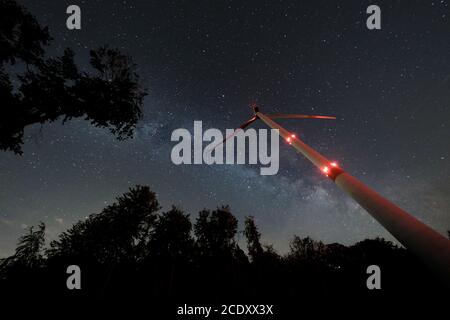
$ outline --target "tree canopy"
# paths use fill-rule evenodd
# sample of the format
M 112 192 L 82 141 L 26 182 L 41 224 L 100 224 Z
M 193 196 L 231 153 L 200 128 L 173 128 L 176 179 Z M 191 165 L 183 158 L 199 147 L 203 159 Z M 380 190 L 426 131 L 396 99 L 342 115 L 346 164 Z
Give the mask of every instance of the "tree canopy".
M 411 296 L 430 290 L 441 290 L 439 281 L 432 276 L 424 266 L 405 250 L 384 239 L 367 239 L 350 246 L 335 243 L 326 244 L 306 236 L 293 236 L 288 253 L 280 254 L 271 246 L 262 242 L 262 236 L 252 215 L 246 218 L 241 232 L 238 220 L 227 206 L 200 211 L 192 224 L 191 215 L 176 207 L 162 212 L 155 193 L 145 186 L 137 186 L 132 188 L 98 213 L 90 215 L 59 235 L 57 239 L 45 245 L 45 227 L 43 223 L 26 230 L 26 234 L 20 238 L 16 251 L 13 255 L 0 261 L 0 287 L 20 295 L 38 290 L 52 296 L 72 294 L 65 288 L 65 271 L 68 265 L 79 265 L 83 273 L 83 284 L 82 296 L 88 299 L 95 297 L 116 297 L 125 293 L 130 297 L 140 295 L 157 299 L 176 297 L 181 298 L 224 299 L 231 297 L 286 299 L 297 298 L 302 295 L 318 295 L 322 297 L 345 293 L 356 295 L 366 293 L 367 266 L 375 264 L 381 267 L 383 271 L 383 289 L 387 297 L 393 297 L 406 290 Z M 241 249 L 242 239 L 246 242 L 247 252 Z
M 52 40 L 47 27 L 41 27 L 34 17 L 14 0 L 0 0 L 0 9 L 2 16 L 0 23 L 0 99 L 2 106 L 0 113 L 0 150 L 9 150 L 21 155 L 25 126 L 50 122 L 60 119 L 64 122 L 74 118 L 83 118 L 95 126 L 107 128 L 119 139 L 125 139 L 131 137 L 134 129 L 142 113 L 141 108 L 146 93 L 140 83 L 135 64 L 130 57 L 113 48 L 101 47 L 90 51 L 90 65 L 92 72 L 81 71 L 74 61 L 74 52 L 68 47 L 60 57 L 46 58 L 45 49 Z

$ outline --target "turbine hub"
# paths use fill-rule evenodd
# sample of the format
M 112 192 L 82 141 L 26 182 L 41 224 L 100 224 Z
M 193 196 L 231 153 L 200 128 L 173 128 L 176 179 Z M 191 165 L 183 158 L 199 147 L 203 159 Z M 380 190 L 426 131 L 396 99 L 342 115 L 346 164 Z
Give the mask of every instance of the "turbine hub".
M 257 114 L 255 113 L 259 112 L 259 107 L 255 104 L 257 103 L 253 103 L 251 104 L 251 108 L 252 108 L 254 113 Z

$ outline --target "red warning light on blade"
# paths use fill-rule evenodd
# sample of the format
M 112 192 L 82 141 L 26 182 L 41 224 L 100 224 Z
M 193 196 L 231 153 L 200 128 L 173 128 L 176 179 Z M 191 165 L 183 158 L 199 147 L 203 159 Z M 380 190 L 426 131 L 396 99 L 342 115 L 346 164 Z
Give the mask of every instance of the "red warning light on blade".
M 322 169 L 322 171 L 326 174 L 328 174 L 330 170 L 328 166 L 324 166 Z
M 291 137 L 287 137 L 286 140 L 286 141 L 290 143 L 291 141 Z
M 329 164 L 333 167 L 338 167 L 338 164 L 336 162 L 332 162 Z
M 297 137 L 295 136 L 297 135 L 293 134 L 290 136 L 294 139 Z

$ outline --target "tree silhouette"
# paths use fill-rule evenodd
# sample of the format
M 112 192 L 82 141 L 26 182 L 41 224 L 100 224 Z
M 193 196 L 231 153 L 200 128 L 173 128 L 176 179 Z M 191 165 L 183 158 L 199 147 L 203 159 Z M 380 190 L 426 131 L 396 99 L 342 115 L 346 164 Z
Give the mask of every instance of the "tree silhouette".
M 441 294 L 444 289 L 441 282 L 406 250 L 380 238 L 363 240 L 351 246 L 345 246 L 337 243 L 325 244 L 308 237 L 294 236 L 290 244 L 290 250 L 281 256 L 269 245 L 261 245 L 261 234 L 252 216 L 246 218 L 243 233 L 247 241 L 248 257 L 238 245 L 238 221 L 227 205 L 213 210 L 201 210 L 192 228 L 190 215 L 175 207 L 162 213 L 155 194 L 146 186 L 135 186 L 101 211 L 77 223 L 50 243 L 50 248 L 44 251 L 45 235 L 45 224 L 30 228 L 20 239 L 16 252 L 10 257 L 0 261 L 0 286 L 3 292 L 21 297 L 43 295 L 53 299 L 78 297 L 90 301 L 120 297 L 121 302 L 145 297 L 147 303 L 153 303 L 153 307 L 163 305 L 168 301 L 185 301 L 193 300 L 215 303 L 233 303 L 234 299 L 247 299 L 276 301 L 311 301 L 312 297 L 320 297 L 320 301 L 332 301 L 341 296 L 355 299 L 371 296 L 366 287 L 367 267 L 373 264 L 380 266 L 383 273 L 383 297 L 388 301 L 394 297 L 402 296 L 412 298 L 423 292 Z M 74 263 L 82 269 L 82 290 L 75 292 L 66 289 L 66 268 Z
M 232 254 L 236 244 L 235 237 L 237 230 L 238 221 L 231 213 L 228 206 L 223 206 L 214 211 L 204 210 L 200 212 L 198 217 L 194 226 L 194 232 L 197 238 L 197 243 L 201 253 L 206 256 L 211 255 Z
M 57 240 L 51 242 L 50 247 L 47 251 L 49 268 L 51 272 L 57 274 L 61 265 L 77 264 L 84 270 L 89 270 L 86 276 L 90 285 L 84 290 L 94 295 L 104 295 L 108 291 L 114 292 L 126 285 L 126 275 L 134 273 L 136 262 L 147 256 L 147 248 L 156 219 L 159 208 L 159 204 L 154 193 L 147 186 L 136 186 L 123 195 L 116 198 L 116 202 L 103 209 L 100 213 L 91 215 L 85 220 L 77 223 L 67 231 L 62 233 Z
M 192 225 L 188 214 L 173 206 L 170 211 L 164 213 L 158 217 L 150 243 L 150 253 L 155 256 L 172 259 L 189 257 L 192 253 L 194 242 L 191 233 L 192 229 Z
M 291 251 L 289 255 L 290 255 L 291 259 L 294 259 L 299 261 L 318 262 L 324 257 L 326 250 L 326 246 L 321 242 L 315 241 L 309 237 L 302 238 L 298 236 L 294 236 L 294 237 L 290 244 Z
M 156 213 L 159 209 L 159 204 L 154 193 L 146 186 L 136 186 L 123 195 L 117 198 L 116 203 L 108 206 L 98 214 L 92 214 L 84 221 L 80 221 L 67 231 L 62 233 L 58 240 L 51 242 L 48 254 L 50 258 L 65 256 L 91 260 L 100 263 L 120 262 L 136 258 L 141 255 L 140 248 L 148 243 L 150 234 L 156 220 Z
M 252 215 L 245 218 L 245 225 L 244 234 L 247 240 L 247 244 L 248 254 L 252 262 L 249 268 L 247 277 L 250 281 L 251 285 L 249 290 L 249 294 L 256 297 L 261 296 L 275 298 L 278 292 L 284 289 L 279 285 L 284 282 L 283 275 L 283 262 L 281 258 L 271 245 L 267 245 L 263 246 L 260 241 L 261 235 Z
M 253 259 L 251 260 L 255 261 L 262 256 L 263 250 L 262 246 L 260 242 L 260 237 L 261 235 L 256 226 L 253 216 L 250 216 L 245 219 L 245 225 L 244 234 L 247 240 L 247 245 L 249 256 Z
M 197 259 L 196 258 L 200 273 L 199 282 L 206 292 L 213 292 L 214 288 L 222 288 L 214 293 L 216 297 L 225 297 L 230 295 L 238 290 L 240 282 L 245 281 L 246 271 L 248 260 L 245 254 L 239 247 L 236 241 L 235 237 L 237 233 L 238 221 L 230 211 L 229 206 L 223 206 L 213 211 L 206 210 L 202 210 L 199 214 L 194 225 L 194 233 L 196 237 Z M 210 294 L 207 298 L 211 298 Z
M 45 243 L 45 224 L 41 222 L 37 225 L 37 230 L 35 231 L 33 226 L 29 227 L 26 234 L 20 237 L 16 250 L 14 255 L 4 260 L 1 267 L 6 268 L 12 265 L 18 265 L 29 268 L 38 268 L 42 266 L 43 260 L 43 251 Z
M 43 277 L 43 272 L 45 272 L 46 262 L 44 254 L 45 236 L 45 224 L 40 222 L 35 230 L 33 226 L 28 228 L 25 235 L 21 236 L 19 239 L 18 245 L 15 251 L 15 254 L 0 261 L 0 287 L 11 288 L 7 293 L 12 294 L 17 290 L 20 294 L 22 288 L 27 287 L 31 288 L 41 286 L 46 282 L 46 277 Z
M 44 48 L 51 40 L 47 28 L 42 28 L 33 17 L 22 7 L 12 0 L 0 0 L 0 8 L 2 19 L 0 26 L 0 98 L 2 105 L 0 116 L 0 150 L 10 150 L 21 155 L 25 127 L 32 124 L 50 122 L 61 118 L 64 122 L 74 118 L 83 118 L 95 126 L 108 128 L 119 139 L 125 139 L 131 136 L 138 120 L 141 116 L 141 106 L 146 92 L 141 86 L 131 58 L 114 49 L 104 47 L 90 51 L 92 73 L 82 72 L 75 64 L 73 51 L 67 48 L 61 57 L 45 58 Z M 7 69 L 8 64 L 14 66 Z
M 31 14 L 30 14 L 14 0 L 0 0 L 0 6 L 2 13 L 2 18 L 0 24 L 0 30 L 2 37 L 0 37 L 0 61 L 4 62 L 8 61 L 14 64 L 18 59 L 30 64 L 36 63 L 41 60 L 44 51 L 43 46 L 48 45 L 51 39 L 49 35 L 48 28 L 42 28 Z
M 148 254 L 141 278 L 148 279 L 148 275 L 158 274 L 157 279 L 148 280 L 156 282 L 154 287 L 157 294 L 171 295 L 175 292 L 183 291 L 184 287 L 190 288 L 188 279 L 192 276 L 192 265 L 194 257 L 194 240 L 192 237 L 192 225 L 188 214 L 173 206 L 172 209 L 159 215 L 149 243 Z

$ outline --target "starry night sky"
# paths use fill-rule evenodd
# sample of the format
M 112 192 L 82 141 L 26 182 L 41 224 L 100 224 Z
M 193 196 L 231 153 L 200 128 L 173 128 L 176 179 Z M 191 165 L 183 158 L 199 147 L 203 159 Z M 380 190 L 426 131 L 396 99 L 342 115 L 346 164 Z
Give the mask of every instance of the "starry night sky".
M 335 159 L 349 172 L 443 234 L 450 226 L 450 8 L 447 1 L 193 1 L 59 1 L 25 1 L 21 2 L 43 25 L 48 25 L 54 40 L 48 51 L 49 55 L 61 54 L 65 47 L 74 48 L 79 65 L 87 67 L 89 49 L 108 44 L 129 53 L 138 65 L 138 72 L 149 93 L 145 100 L 144 114 L 133 140 L 117 141 L 107 130 L 95 128 L 85 121 L 75 120 L 64 125 L 59 122 L 27 128 L 23 156 L 0 152 L 0 256 L 11 254 L 24 227 L 45 221 L 50 239 L 90 213 L 98 212 L 134 184 L 148 184 L 157 194 L 165 210 L 175 203 L 195 217 L 200 209 L 229 204 L 234 214 L 243 222 L 243 216 L 254 215 L 263 235 L 263 242 L 271 243 L 283 253 L 293 235 L 310 236 L 318 240 L 350 244 L 368 237 L 382 236 L 392 239 L 373 219 L 300 155 L 284 143 L 280 145 L 280 172 L 273 176 L 259 176 L 259 165 L 173 165 L 170 159 L 172 130 L 183 127 L 192 130 L 194 120 L 202 120 L 205 128 L 234 128 L 250 117 L 249 101 L 257 100 L 263 112 L 324 114 L 338 116 L 337 121 L 283 120 L 279 122 L 330 159 Z M 78 4 L 82 11 L 82 31 L 70 31 L 65 28 L 66 9 L 69 4 Z M 366 28 L 366 7 L 371 4 L 380 5 L 382 12 L 382 30 L 370 31 Z M 256 123 L 254 128 L 264 128 L 263 123 Z

